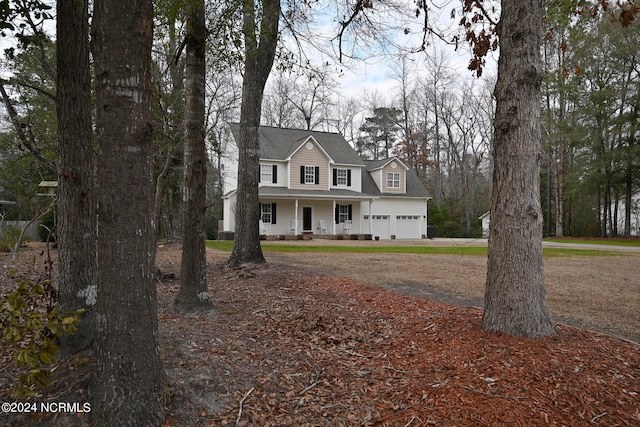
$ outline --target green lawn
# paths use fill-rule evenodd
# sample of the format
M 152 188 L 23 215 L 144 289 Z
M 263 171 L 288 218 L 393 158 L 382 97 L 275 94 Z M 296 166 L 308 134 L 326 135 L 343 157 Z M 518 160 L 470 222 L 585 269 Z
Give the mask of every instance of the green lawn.
M 544 241 L 563 243 L 587 244 L 602 245 L 629 246 L 640 246 L 640 238 L 626 238 L 628 239 L 620 238 L 603 238 L 599 239 L 595 238 L 591 239 L 575 238 L 549 238 Z
M 267 244 L 261 245 L 264 252 L 309 252 L 352 253 L 381 253 L 455 255 L 478 256 L 487 256 L 487 248 L 480 246 L 421 246 L 417 245 L 411 246 L 370 246 L 364 245 L 360 246 L 346 245 L 314 245 L 282 244 Z M 620 255 L 614 251 L 608 251 L 584 249 L 556 248 L 544 248 L 543 253 L 545 257 L 576 256 L 601 256 Z M 232 241 L 217 241 L 207 241 L 207 246 L 212 249 L 226 251 L 231 251 L 233 245 Z

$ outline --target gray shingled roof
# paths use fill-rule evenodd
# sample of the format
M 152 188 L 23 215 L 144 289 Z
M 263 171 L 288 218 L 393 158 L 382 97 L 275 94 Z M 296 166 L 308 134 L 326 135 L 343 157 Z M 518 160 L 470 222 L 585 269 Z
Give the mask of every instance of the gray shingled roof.
M 319 190 L 289 189 L 284 187 L 259 187 L 259 195 L 262 197 L 272 197 L 276 198 L 285 196 L 288 197 L 328 198 L 333 198 L 357 200 L 362 200 L 371 199 L 371 195 L 343 189 Z
M 376 169 L 389 162 L 391 159 L 384 159 L 380 160 L 365 160 L 366 168 L 362 170 L 362 192 L 373 195 L 388 197 L 411 197 L 430 198 L 430 195 L 414 171 L 409 168 L 406 172 L 406 193 L 402 194 L 394 193 L 382 193 L 379 189 L 368 171 Z
M 261 158 L 271 160 L 285 160 L 298 149 L 300 145 L 306 141 L 309 136 L 312 136 L 331 158 L 338 164 L 359 165 L 363 167 L 364 163 L 362 160 L 347 142 L 342 135 L 335 133 L 302 130 L 300 129 L 289 129 L 261 126 L 259 130 Z M 238 123 L 228 123 L 234 138 L 238 141 L 240 127 Z
M 298 149 L 300 145 L 306 141 L 309 136 L 313 136 L 331 158 L 338 164 L 365 166 L 361 168 L 362 176 L 362 194 L 350 192 L 356 198 L 369 195 L 374 196 L 397 197 L 431 197 L 413 170 L 408 169 L 406 176 L 406 194 L 386 193 L 381 193 L 368 171 L 380 168 L 392 159 L 384 159 L 372 161 L 368 160 L 362 160 L 348 143 L 341 134 L 335 133 L 279 128 L 262 126 L 259 128 L 261 159 L 269 160 L 285 160 Z M 267 195 L 276 196 L 291 193 L 288 189 L 276 187 L 260 187 L 261 195 Z M 229 127 L 236 142 L 239 138 L 239 123 L 229 123 Z M 341 190 L 326 190 L 323 196 L 334 195 L 348 198 L 349 194 L 341 194 Z M 310 194 L 320 195 L 317 190 L 313 190 Z M 301 190 L 295 190 L 296 194 L 301 194 Z

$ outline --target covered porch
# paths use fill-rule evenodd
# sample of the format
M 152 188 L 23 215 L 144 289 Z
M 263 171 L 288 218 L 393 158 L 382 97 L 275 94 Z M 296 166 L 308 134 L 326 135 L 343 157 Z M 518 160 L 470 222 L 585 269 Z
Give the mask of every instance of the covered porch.
M 351 239 L 353 235 L 356 240 L 360 235 L 364 235 L 366 229 L 371 229 L 363 224 L 364 218 L 361 206 L 363 202 L 371 204 L 375 200 L 371 197 L 349 191 L 327 191 L 320 194 L 316 191 L 310 194 L 301 193 L 283 194 L 281 189 L 270 189 L 260 188 L 260 208 L 261 212 L 260 227 L 260 234 L 269 239 L 277 238 L 284 239 L 306 238 Z

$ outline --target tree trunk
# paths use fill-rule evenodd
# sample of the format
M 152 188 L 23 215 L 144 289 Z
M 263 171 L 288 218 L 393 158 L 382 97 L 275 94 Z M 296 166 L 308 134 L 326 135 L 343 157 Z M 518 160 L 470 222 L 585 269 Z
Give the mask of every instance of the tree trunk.
M 252 0 L 243 0 L 243 32 L 245 44 L 245 64 L 241 107 L 239 145 L 238 188 L 235 215 L 236 224 L 234 238 L 234 248 L 226 266 L 235 267 L 244 264 L 257 264 L 265 262 L 259 239 L 259 228 L 260 212 L 258 190 L 259 164 L 260 149 L 258 132 L 260 124 L 261 108 L 265 85 L 273 65 L 278 39 L 278 25 L 280 10 L 280 0 L 266 0 L 262 2 L 262 16 L 260 22 L 259 41 L 258 38 L 255 11 L 256 6 Z
M 564 237 L 564 209 L 565 199 L 564 195 L 565 181 L 565 149 L 561 141 L 555 148 L 557 157 L 555 157 L 553 167 L 556 186 L 555 187 L 555 237 Z
M 64 353 L 72 353 L 87 348 L 91 345 L 95 330 L 95 307 L 97 293 L 96 272 L 96 228 L 94 186 L 94 167 L 92 141 L 92 126 L 90 89 L 88 1 L 60 0 L 57 4 L 57 108 L 59 151 L 58 160 L 58 199 L 59 219 L 58 223 L 59 275 L 59 306 L 62 313 L 83 309 L 88 310 L 80 319 L 77 331 L 73 335 L 61 337 L 61 345 Z
M 636 103 L 631 114 L 630 126 L 628 136 L 627 135 L 628 142 L 625 165 L 625 218 L 624 237 L 631 237 L 631 225 L 633 196 L 634 172 L 638 167 L 636 162 L 634 165 L 634 154 L 636 150 L 635 146 L 636 146 L 635 140 L 640 106 L 636 100 Z M 638 98 L 640 101 L 640 93 L 638 93 Z M 636 231 L 640 234 L 640 229 Z
M 98 149 L 98 299 L 97 306 L 98 332 L 96 337 L 94 378 L 91 387 L 92 418 L 96 426 L 139 426 L 160 425 L 163 419 L 163 406 L 160 400 L 164 377 L 157 344 L 157 298 L 154 280 L 155 240 L 152 221 L 153 203 L 153 172 L 152 95 L 150 74 L 151 60 L 153 7 L 151 0 L 96 0 L 94 9 L 93 35 L 95 60 Z
M 156 237 L 163 238 L 172 241 L 180 241 L 182 237 L 182 174 L 184 155 L 183 156 L 184 127 L 182 126 L 184 118 L 184 72 L 185 64 L 178 45 L 176 30 L 176 14 L 171 12 L 165 12 L 167 16 L 168 38 L 168 51 L 172 53 L 167 59 L 171 86 L 171 90 L 167 100 L 164 94 L 160 94 L 163 118 L 161 137 L 166 145 L 166 151 L 164 165 L 156 180 L 156 188 L 154 206 L 154 224 L 157 230 Z M 164 13 L 162 9 L 155 13 Z M 179 175 L 178 180 L 172 178 Z M 174 204 L 174 191 L 176 195 Z
M 208 292 L 206 272 L 205 218 L 206 206 L 206 168 L 207 160 L 205 146 L 205 55 L 207 32 L 205 24 L 205 9 L 204 0 L 190 2 L 186 42 L 186 89 L 184 179 L 182 259 L 181 264 L 181 283 L 179 292 L 174 303 L 175 308 L 181 312 L 207 311 L 213 308 Z
M 542 215 L 540 201 L 539 163 L 541 158 L 540 91 L 543 70 L 540 55 L 542 32 L 542 0 L 515 0 L 503 3 L 499 32 L 501 51 L 498 67 L 498 78 L 495 90 L 496 99 L 494 165 L 489 250 L 483 326 L 487 330 L 529 337 L 540 337 L 554 334 L 554 328 L 547 309 L 543 269 L 542 244 Z

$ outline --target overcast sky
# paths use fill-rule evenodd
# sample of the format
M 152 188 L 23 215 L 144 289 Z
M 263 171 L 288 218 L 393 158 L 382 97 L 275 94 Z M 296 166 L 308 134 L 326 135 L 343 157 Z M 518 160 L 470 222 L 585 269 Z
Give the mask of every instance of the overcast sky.
M 399 61 L 399 54 L 414 51 L 421 45 L 423 36 L 422 32 L 424 15 L 415 16 L 415 2 L 408 0 L 397 0 L 398 10 L 373 10 L 370 14 L 370 19 L 374 26 L 387 29 L 383 34 L 372 41 L 360 37 L 359 31 L 345 34 L 343 47 L 347 54 L 352 53 L 359 58 L 355 59 L 345 58 L 342 64 L 337 61 L 337 45 L 336 36 L 339 30 L 334 13 L 329 10 L 333 0 L 319 0 L 329 6 L 323 8 L 315 6 L 310 13 L 315 19 L 304 29 L 313 35 L 312 40 L 305 40 L 303 36 L 295 38 L 301 45 L 304 52 L 314 64 L 324 64 L 329 63 L 341 88 L 342 96 L 361 98 L 364 91 L 371 93 L 376 92 L 383 97 L 392 93 L 398 86 L 393 69 Z M 425 54 L 433 55 L 442 53 L 448 66 L 460 74 L 461 78 L 473 78 L 473 73 L 467 69 L 470 58 L 467 45 L 462 43 L 458 50 L 435 37 L 430 37 L 426 52 L 414 53 L 409 55 L 415 74 L 426 71 L 427 67 L 424 63 Z M 451 18 L 451 10 L 455 7 L 460 7 L 460 0 L 444 0 L 439 10 L 430 10 L 429 15 L 434 29 L 444 35 L 447 40 L 451 40 L 454 34 L 460 31 L 458 24 L 460 18 Z M 487 58 L 486 75 L 495 74 L 497 67 L 494 58 Z M 284 42 L 295 52 L 299 48 L 285 35 Z M 381 1 L 374 4 L 380 8 Z M 353 39 L 358 39 L 358 43 L 354 45 Z

